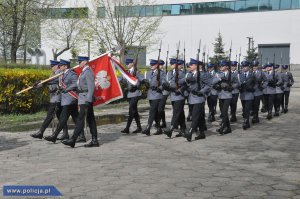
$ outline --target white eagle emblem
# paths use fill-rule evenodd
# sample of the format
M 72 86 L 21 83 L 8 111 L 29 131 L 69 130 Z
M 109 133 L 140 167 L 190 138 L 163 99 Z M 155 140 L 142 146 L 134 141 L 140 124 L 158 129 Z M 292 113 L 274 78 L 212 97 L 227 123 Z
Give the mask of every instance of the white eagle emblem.
M 109 76 L 107 76 L 107 71 L 103 70 L 101 71 L 99 71 L 96 76 L 95 81 L 95 85 L 97 90 L 100 86 L 101 89 L 105 89 L 109 88 L 111 84 L 109 80 L 112 78 Z

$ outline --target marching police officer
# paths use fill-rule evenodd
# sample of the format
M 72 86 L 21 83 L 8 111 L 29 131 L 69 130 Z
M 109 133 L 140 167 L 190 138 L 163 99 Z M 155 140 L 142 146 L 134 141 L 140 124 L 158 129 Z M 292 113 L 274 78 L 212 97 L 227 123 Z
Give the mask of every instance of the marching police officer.
M 43 138 L 43 135 L 46 129 L 49 125 L 53 119 L 55 114 L 59 120 L 62 109 L 62 107 L 60 103 L 61 101 L 61 95 L 58 89 L 59 78 L 58 77 L 48 82 L 48 86 L 50 94 L 50 105 L 48 109 L 47 115 L 40 129 L 37 133 L 33 134 L 31 134 L 31 137 L 41 139 Z M 59 66 L 59 61 L 51 60 L 50 59 L 50 64 L 52 71 L 52 73 L 50 77 L 52 77 L 60 73 Z M 62 136 L 57 139 L 59 140 L 65 139 L 69 138 L 67 125 L 66 124 L 63 128 L 63 134 Z
M 219 93 L 218 91 L 219 104 L 221 112 L 221 117 L 222 121 L 220 125 L 220 128 L 217 129 L 217 133 L 218 132 L 222 135 L 229 133 L 231 133 L 231 128 L 228 116 L 228 111 L 232 98 L 232 90 L 239 87 L 239 84 L 237 78 L 230 75 L 231 71 L 227 69 L 229 69 L 229 62 L 225 60 L 221 60 L 223 61 L 220 61 L 220 72 L 215 76 L 218 78 L 218 82 L 219 86 L 218 85 Z
M 275 111 L 274 116 L 279 116 L 280 107 L 282 103 L 282 101 L 284 90 L 287 86 L 287 82 L 283 81 L 281 81 L 281 83 L 276 85 L 276 91 L 274 103 L 274 107 Z M 275 67 L 275 71 L 282 80 L 282 74 L 284 74 L 279 71 L 280 70 L 280 66 L 278 65 L 273 66 Z
M 179 67 L 178 60 L 170 58 L 170 62 L 172 71 L 171 69 L 167 74 L 167 77 L 166 82 L 162 85 L 164 86 L 162 87 L 171 92 L 170 97 L 173 109 L 173 113 L 171 121 L 171 127 L 163 132 L 170 138 L 172 137 L 172 133 L 174 129 L 178 129 L 178 125 L 180 125 L 180 133 L 176 135 L 176 137 L 180 137 L 185 135 L 186 126 L 185 121 L 184 107 L 185 103 L 184 89 L 185 87 L 185 74 Z
M 264 85 L 263 88 L 262 92 L 263 90 L 263 95 L 261 101 L 262 101 L 262 105 L 261 112 L 263 113 L 267 112 L 266 102 L 268 98 L 267 94 L 266 93 L 267 89 Z M 263 64 L 261 70 L 266 80 L 266 78 L 267 69 L 267 64 Z M 265 81 L 265 80 L 263 81 L 264 83 Z
M 274 69 L 273 71 L 274 63 L 268 63 L 266 68 L 266 72 L 265 74 L 266 76 L 263 86 L 265 89 L 266 98 L 265 99 L 266 106 L 268 113 L 267 118 L 268 120 L 272 119 L 272 111 L 274 103 L 276 91 L 276 87 L 277 85 L 281 85 L 282 81 L 282 80 L 278 73 L 274 72 L 276 71 Z
M 150 131 L 154 120 L 156 120 L 158 124 L 161 118 L 162 113 L 163 109 L 159 109 L 159 105 L 160 101 L 162 98 L 162 86 L 164 83 L 166 79 L 166 75 L 159 67 L 159 62 L 160 61 L 151 59 L 150 61 L 151 71 L 147 71 L 145 74 L 145 80 L 143 80 L 149 84 L 149 88 L 147 93 L 147 97 L 149 101 L 150 105 L 149 115 L 148 122 L 146 127 L 147 128 L 142 131 L 142 134 L 146 134 L 146 135 L 150 136 Z M 157 134 L 161 134 L 162 131 L 160 126 L 158 125 L 157 129 L 156 135 Z
M 77 82 L 78 78 L 77 74 L 70 69 L 70 62 L 66 60 L 61 59 L 59 64 L 60 66 L 60 70 L 64 73 L 60 76 L 59 81 L 59 85 L 61 92 L 61 102 L 62 110 L 58 125 L 57 125 L 56 129 L 51 136 L 48 136 L 44 138 L 46 140 L 55 143 L 57 139 L 57 137 L 59 133 L 64 127 L 67 123 L 69 116 L 71 115 L 74 122 L 75 123 L 77 122 L 78 112 L 77 104 L 77 100 L 78 96 L 76 92 L 77 90 Z M 79 141 L 85 141 L 84 133 L 82 130 L 82 139 Z
M 214 88 L 216 87 L 212 86 L 208 95 L 207 99 L 207 103 L 209 108 L 209 112 L 208 121 L 211 122 L 215 121 L 216 108 L 218 99 L 218 91 Z M 215 68 L 215 65 L 212 63 L 208 63 L 207 66 L 208 72 L 209 74 L 212 79 L 216 78 L 216 72 L 214 68 Z
M 203 63 L 202 62 L 191 58 L 189 63 L 190 71 L 187 75 L 186 78 L 186 83 L 188 84 L 189 94 L 189 104 L 192 105 L 192 122 L 189 130 L 186 136 L 187 141 L 191 142 L 192 138 L 192 134 L 197 132 L 198 126 L 200 132 L 198 136 L 194 138 L 197 140 L 200 139 L 205 139 L 205 118 L 205 107 L 206 95 L 209 93 L 210 89 L 210 83 L 211 85 L 209 74 L 203 71 L 197 70 L 197 66 L 203 65 Z
M 92 139 L 90 143 L 83 145 L 86 147 L 100 147 L 97 138 L 97 127 L 95 119 L 93 107 L 94 97 L 94 91 L 95 87 L 94 74 L 91 68 L 87 64 L 89 60 L 89 57 L 82 56 L 78 56 L 79 67 L 83 69 L 79 77 L 77 82 L 78 90 L 78 97 L 79 113 L 78 117 L 73 134 L 72 139 L 63 140 L 62 143 L 71 147 L 74 148 L 77 139 L 80 133 L 84 130 L 85 120 L 86 119 L 88 123 L 92 137 Z
M 283 65 L 282 68 L 282 80 L 285 82 L 286 86 L 284 89 L 284 92 L 282 100 L 282 111 L 283 113 L 287 113 L 288 111 L 289 98 L 290 94 L 290 89 L 294 83 L 294 81 L 292 73 L 289 71 L 287 71 L 289 67 L 289 65 Z
M 250 128 L 250 124 L 249 120 L 250 116 L 250 112 L 252 108 L 252 104 L 254 99 L 254 93 L 253 95 L 254 89 L 254 85 L 255 83 L 254 78 L 255 78 L 253 74 L 250 70 L 250 62 L 246 61 L 242 61 L 241 65 L 242 67 L 242 73 L 239 74 L 240 88 L 240 97 L 242 105 L 244 122 L 243 123 L 243 129 L 245 130 L 248 128 Z
M 262 84 L 265 78 L 265 73 L 262 71 L 258 69 L 259 63 L 256 59 L 252 63 L 253 69 L 253 73 L 255 77 L 254 91 L 253 110 L 253 115 L 252 122 L 253 124 L 258 123 L 259 123 L 259 113 L 260 101 L 262 100 L 263 94 L 263 89 Z
M 120 81 L 124 81 L 126 82 L 128 91 L 127 96 L 129 104 L 129 116 L 128 118 L 126 127 L 120 132 L 124 133 L 129 134 L 129 129 L 133 120 L 134 119 L 135 119 L 137 127 L 138 128 L 131 133 L 138 133 L 142 131 L 140 120 L 140 117 L 138 111 L 138 102 L 142 94 L 140 89 L 140 82 L 142 82 L 144 78 L 140 71 L 137 70 L 136 66 L 136 62 L 135 64 L 133 59 L 126 59 L 125 62 L 128 69 L 128 72 L 132 75 L 137 78 L 138 82 L 137 85 L 133 85 L 128 81 L 125 78 L 121 77 Z
M 230 122 L 236 122 L 237 120 L 236 116 L 237 104 L 239 96 L 239 89 L 237 88 L 233 88 L 232 93 L 232 99 L 230 105 L 230 111 L 231 115 Z M 231 61 L 231 66 L 232 76 L 233 78 L 237 78 L 237 75 L 238 77 L 240 71 L 237 71 L 237 65 L 240 64 L 236 61 Z

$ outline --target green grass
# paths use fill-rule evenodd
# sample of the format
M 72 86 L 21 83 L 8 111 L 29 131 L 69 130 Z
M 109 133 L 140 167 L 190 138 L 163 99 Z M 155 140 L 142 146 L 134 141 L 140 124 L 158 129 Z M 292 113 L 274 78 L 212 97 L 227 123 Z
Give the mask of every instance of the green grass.
M 0 117 L 0 129 L 2 128 L 6 128 L 10 126 L 17 125 L 28 122 L 32 122 L 42 120 L 44 119 L 46 115 L 46 111 L 43 111 L 32 114 L 1 114 Z

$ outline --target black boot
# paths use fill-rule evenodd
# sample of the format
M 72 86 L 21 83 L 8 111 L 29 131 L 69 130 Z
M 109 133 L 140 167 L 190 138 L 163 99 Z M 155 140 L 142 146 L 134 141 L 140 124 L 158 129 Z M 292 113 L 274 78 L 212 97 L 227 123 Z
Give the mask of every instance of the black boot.
M 83 146 L 89 148 L 92 147 L 99 147 L 100 146 L 98 141 L 97 138 L 92 138 L 91 142 L 87 144 L 86 144 Z
M 237 120 L 236 116 L 237 115 L 233 114 L 230 119 L 230 122 L 236 122 Z
M 188 121 L 192 121 L 190 112 L 187 117 L 187 121 L 190 122 Z
M 262 107 L 261 110 L 262 114 L 263 113 L 267 112 L 266 108 L 264 107 Z
M 272 113 L 273 112 L 269 111 L 267 117 L 268 120 L 271 120 L 272 118 Z
M 62 140 L 62 142 L 63 144 L 69 146 L 73 148 L 75 147 L 76 141 L 75 139 L 71 138 L 72 139 L 68 139 Z
M 186 138 L 187 135 L 186 130 L 187 129 L 182 129 L 181 128 L 180 133 L 182 136 L 182 137 Z M 177 134 L 176 137 L 178 137 Z
M 78 137 L 76 141 L 76 143 L 82 143 L 86 142 L 86 139 L 84 134 L 84 130 L 83 130 Z
M 120 132 L 122 133 L 129 134 L 129 131 L 133 118 L 132 116 L 129 116 L 127 122 L 126 127 Z
M 288 105 L 285 105 L 284 112 L 285 113 L 289 112 L 288 111 Z
M 54 132 L 51 136 L 48 136 L 44 137 L 44 139 L 50 142 L 56 143 L 54 142 L 56 142 L 58 133 Z
M 142 134 L 148 135 L 146 136 L 150 136 L 150 133 L 151 125 L 148 124 L 146 128 L 146 130 L 145 128 L 142 132 Z
M 243 128 L 245 130 L 249 128 L 250 128 L 250 126 L 249 119 L 244 119 Z
M 276 110 L 274 114 L 275 117 L 278 117 L 279 115 L 279 110 Z
M 38 132 L 30 135 L 30 136 L 34 138 L 41 139 L 43 138 L 43 132 L 39 131 Z
M 122 133 L 129 134 L 129 128 L 125 127 L 121 132 Z
M 200 133 L 196 138 L 195 136 L 195 140 L 204 139 L 206 138 L 204 131 L 200 131 Z
M 253 124 L 261 122 L 259 120 L 259 118 L 257 114 L 256 114 L 255 114 L 252 120 L 252 122 Z
M 172 137 L 172 133 L 174 129 L 174 128 L 171 124 L 171 127 L 163 132 L 165 134 L 170 138 Z
M 138 128 L 131 133 L 138 133 L 142 132 L 142 129 L 139 116 L 135 117 L 137 127 Z
M 225 127 L 223 122 L 219 125 L 221 126 L 217 129 L 216 130 L 219 134 L 223 135 L 223 131 L 224 127 Z
M 163 132 L 161 128 L 159 127 L 158 126 L 157 131 L 152 135 L 159 135 L 163 134 Z
M 212 122 L 212 113 L 210 111 L 208 117 L 208 122 Z
M 186 138 L 188 142 L 191 142 L 192 138 L 193 129 L 191 128 L 190 127 L 188 134 L 187 132 Z
M 60 140 L 69 139 L 68 130 L 69 129 L 65 128 L 64 127 L 62 136 L 58 137 L 57 140 Z

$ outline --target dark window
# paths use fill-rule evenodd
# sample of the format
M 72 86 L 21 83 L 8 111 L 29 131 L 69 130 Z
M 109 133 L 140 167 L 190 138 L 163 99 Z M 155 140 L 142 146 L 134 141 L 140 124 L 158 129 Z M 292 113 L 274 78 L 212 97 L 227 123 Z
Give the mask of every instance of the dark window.
M 269 0 L 259 0 L 258 3 L 258 11 L 271 10 L 271 7 L 269 3 Z
M 153 7 L 154 11 L 154 16 L 161 16 L 162 14 L 162 12 L 163 8 L 162 10 L 163 6 L 161 5 L 154 5 L 154 9 Z
M 188 15 L 192 14 L 192 4 L 182 4 L 180 10 L 180 14 L 183 15 Z
M 59 19 L 66 18 L 88 18 L 88 8 L 48 8 L 50 9 L 46 9 L 44 13 L 44 17 L 47 18 Z
M 171 15 L 172 5 L 163 5 L 162 11 L 162 15 Z
M 270 5 L 273 11 L 274 10 L 279 10 L 280 6 L 279 8 L 280 4 L 279 6 L 280 2 L 280 0 L 270 0 Z
M 154 15 L 153 12 L 154 14 L 153 6 L 146 6 L 146 16 L 153 16 Z
M 105 18 L 105 8 L 103 7 L 98 7 L 97 10 L 97 14 L 98 18 Z

